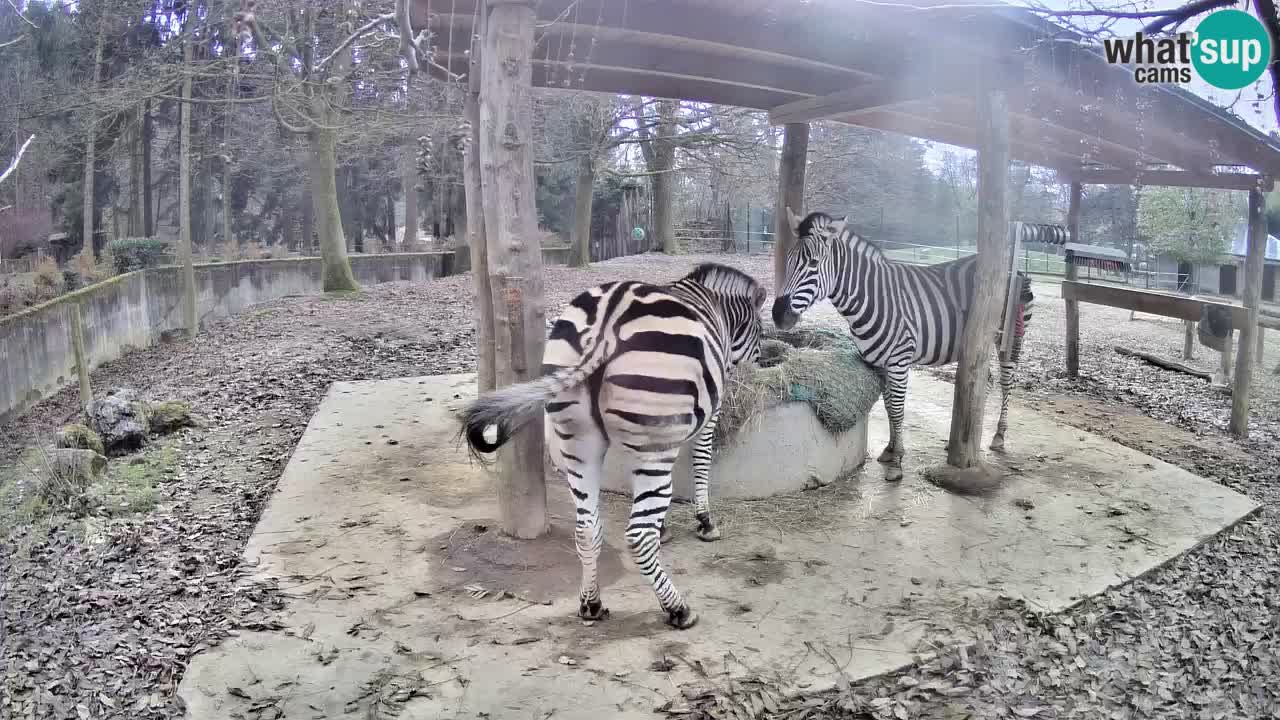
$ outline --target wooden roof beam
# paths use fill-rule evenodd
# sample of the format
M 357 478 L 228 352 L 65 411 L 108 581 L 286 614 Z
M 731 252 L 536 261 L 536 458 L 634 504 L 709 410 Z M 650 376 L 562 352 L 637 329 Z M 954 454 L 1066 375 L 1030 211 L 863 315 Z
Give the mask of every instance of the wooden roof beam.
M 1160 170 L 1126 170 L 1082 169 L 1069 173 L 1069 179 L 1084 184 L 1189 187 L 1270 192 L 1274 185 L 1274 177 L 1247 173 L 1206 173 Z

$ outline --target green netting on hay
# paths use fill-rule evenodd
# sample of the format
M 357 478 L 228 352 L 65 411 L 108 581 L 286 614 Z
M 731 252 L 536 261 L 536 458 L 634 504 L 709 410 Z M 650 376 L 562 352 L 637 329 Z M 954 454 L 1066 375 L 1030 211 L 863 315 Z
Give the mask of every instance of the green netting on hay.
M 725 395 L 715 436 L 715 447 L 723 447 L 766 409 L 789 402 L 804 402 L 809 404 L 820 423 L 830 432 L 837 434 L 855 427 L 867 414 L 882 394 L 883 380 L 880 373 L 865 363 L 847 330 L 806 329 L 802 330 L 767 332 L 761 348 L 761 367 L 744 366 L 731 378 Z

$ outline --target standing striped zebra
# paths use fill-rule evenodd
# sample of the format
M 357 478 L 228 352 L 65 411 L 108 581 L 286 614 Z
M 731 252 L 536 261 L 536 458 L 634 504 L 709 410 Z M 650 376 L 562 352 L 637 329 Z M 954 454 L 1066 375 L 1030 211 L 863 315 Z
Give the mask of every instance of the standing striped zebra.
M 740 362 L 758 360 L 765 291 L 753 278 L 732 267 L 704 263 L 680 280 L 663 286 L 631 281 L 604 284 L 580 293 L 552 326 L 544 356 L 543 378 L 489 392 L 476 399 L 463 411 L 463 429 L 474 452 L 492 452 L 545 409 L 550 450 L 565 475 L 576 502 L 576 545 L 582 568 L 579 616 L 590 621 L 606 617 L 597 580 L 597 564 L 603 538 L 599 508 L 605 451 L 615 442 L 626 456 L 633 490 L 633 504 L 625 537 L 642 575 L 650 581 L 670 625 L 684 630 L 698 619 L 659 562 L 659 551 L 672 494 L 672 470 L 682 445 L 697 437 L 692 457 L 698 537 L 711 542 L 721 535 L 710 515 L 707 487 L 713 433 L 728 372 Z M 497 442 L 486 441 L 485 430 L 497 425 Z
M 909 368 L 914 365 L 939 366 L 957 362 L 968 305 L 974 296 L 976 276 L 976 254 L 940 264 L 921 266 L 892 261 L 876 246 L 847 228 L 847 218 L 838 220 L 818 211 L 800 219 L 787 207 L 788 217 L 797 241 L 786 259 L 786 279 L 773 305 L 773 320 L 780 329 L 791 329 L 807 309 L 827 297 L 848 322 L 855 341 L 867 363 L 882 370 L 886 378 L 883 400 L 890 424 L 890 441 L 877 460 L 886 464 L 886 480 L 894 481 L 902 479 L 904 405 Z M 1002 450 L 1006 433 L 1009 395 L 1034 297 L 1028 276 L 1020 272 L 1021 290 L 1013 343 L 1007 360 L 1000 362 L 1001 409 L 991 448 Z M 1001 331 L 994 328 L 999 345 Z

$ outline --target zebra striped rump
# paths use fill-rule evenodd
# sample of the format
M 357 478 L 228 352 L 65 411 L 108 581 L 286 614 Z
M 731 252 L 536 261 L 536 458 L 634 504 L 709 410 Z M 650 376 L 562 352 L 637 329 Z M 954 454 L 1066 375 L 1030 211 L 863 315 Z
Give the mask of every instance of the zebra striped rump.
M 544 354 L 544 377 L 482 394 L 463 411 L 463 431 L 473 452 L 492 453 L 543 411 L 548 448 L 557 467 L 564 472 L 576 503 L 575 539 L 583 569 L 579 615 L 590 620 L 605 617 L 595 571 L 603 538 L 599 507 L 604 456 L 611 446 L 624 454 L 633 490 L 633 505 L 625 536 L 640 571 L 651 583 L 670 624 L 680 629 L 692 626 L 697 618 L 660 564 L 659 551 L 672 495 L 672 470 L 682 445 L 696 438 L 692 454 L 698 536 L 706 541 L 720 538 L 710 514 L 707 487 L 711 454 L 711 440 L 727 376 L 736 364 L 758 358 L 765 290 L 751 277 L 732 267 L 703 263 L 682 279 L 663 286 L 634 281 L 607 283 L 581 292 L 552 324 Z M 491 427 L 497 428 L 497 441 L 489 443 L 483 435 Z

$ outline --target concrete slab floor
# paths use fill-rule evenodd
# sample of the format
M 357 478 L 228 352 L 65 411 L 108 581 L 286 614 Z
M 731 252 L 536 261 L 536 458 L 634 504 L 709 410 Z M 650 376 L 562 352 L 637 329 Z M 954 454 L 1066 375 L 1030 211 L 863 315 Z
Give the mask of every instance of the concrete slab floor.
M 665 627 L 653 595 L 627 557 L 621 532 L 627 509 L 622 497 L 608 500 L 602 591 L 613 617 L 589 626 L 575 617 L 579 570 L 571 536 L 573 512 L 567 488 L 558 479 L 549 487 L 553 532 L 541 541 L 513 542 L 497 535 L 494 481 L 457 444 L 452 411 L 474 392 L 470 375 L 335 384 L 311 421 L 245 551 L 261 577 L 274 576 L 291 597 L 279 632 L 247 632 L 193 659 L 180 690 L 193 719 L 208 720 L 246 711 L 255 700 L 273 699 L 289 718 L 367 716 L 374 701 L 397 704 L 402 718 L 647 718 L 688 683 L 720 682 L 727 676 L 762 676 L 789 690 L 829 688 L 841 672 L 854 679 L 893 670 L 933 643 L 961 640 L 991 602 L 1003 594 L 1049 612 L 1154 568 L 1256 509 L 1252 500 L 1177 468 L 1014 404 L 1007 454 L 999 459 L 1011 479 L 995 494 L 982 498 L 953 496 L 921 480 L 921 471 L 942 461 L 953 387 L 916 373 L 909 388 L 907 478 L 888 485 L 874 460 L 851 478 L 794 496 L 751 501 L 712 501 L 725 533 L 722 542 L 698 542 L 688 505 L 672 513 L 676 536 L 662 557 L 702 618 L 691 631 Z M 870 420 L 870 450 L 877 453 L 888 433 L 879 405 Z

